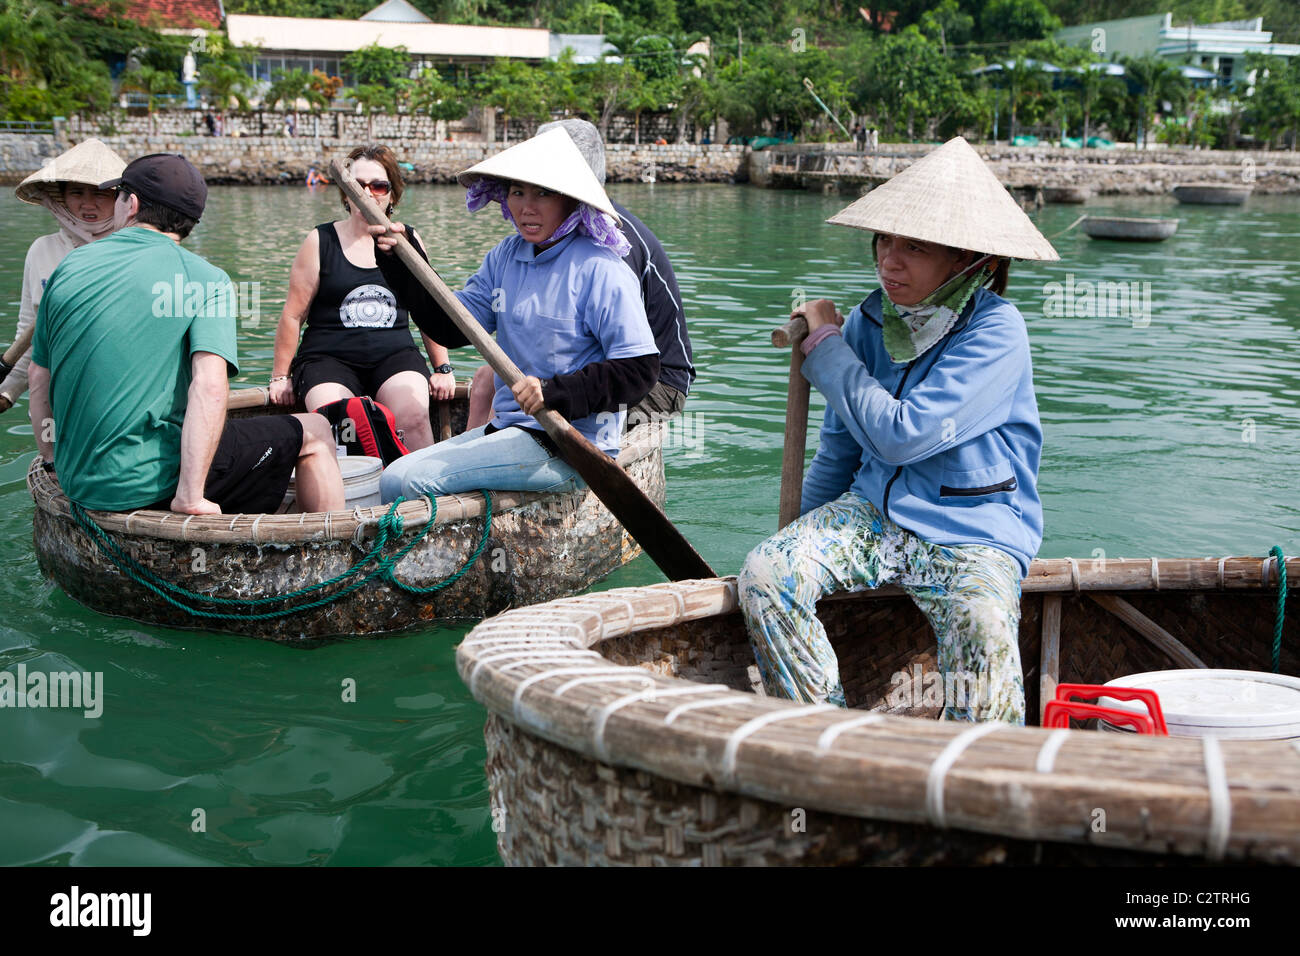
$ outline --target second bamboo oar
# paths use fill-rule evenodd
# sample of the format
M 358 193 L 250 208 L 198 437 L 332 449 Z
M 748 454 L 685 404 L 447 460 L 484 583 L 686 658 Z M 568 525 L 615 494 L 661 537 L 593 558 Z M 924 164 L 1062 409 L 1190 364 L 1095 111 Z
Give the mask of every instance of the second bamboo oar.
M 565 461 L 569 464 L 671 581 L 717 575 L 655 504 L 615 462 L 553 410 L 543 408 L 534 416 L 558 447 Z M 404 237 L 399 234 L 394 252 L 508 387 L 513 386 L 525 376 Z M 336 180 L 350 201 L 356 204 L 369 223 L 388 227 L 391 223 L 370 197 L 356 183 L 348 168 L 335 159 L 330 165 Z
M 792 347 L 789 380 L 779 510 L 779 529 L 785 527 L 799 515 L 806 453 L 806 441 L 810 391 L 809 381 L 802 375 L 803 352 L 800 346 L 808 331 L 806 318 L 799 316 L 773 331 L 771 338 L 773 345 L 781 348 Z

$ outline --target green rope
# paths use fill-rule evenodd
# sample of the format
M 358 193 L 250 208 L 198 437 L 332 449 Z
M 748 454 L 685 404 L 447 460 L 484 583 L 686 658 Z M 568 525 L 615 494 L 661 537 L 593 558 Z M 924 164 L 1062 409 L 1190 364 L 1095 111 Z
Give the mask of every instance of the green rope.
M 252 621 L 274 619 L 328 605 L 352 593 L 376 578 L 388 581 L 408 594 L 431 594 L 459 580 L 479 558 L 484 550 L 491 531 L 492 503 L 490 493 L 484 490 L 486 509 L 483 534 L 475 551 L 455 574 L 427 588 L 420 588 L 405 584 L 395 577 L 395 567 L 427 534 L 435 524 L 437 513 L 436 500 L 429 498 L 430 518 L 412 541 L 389 558 L 382 557 L 385 547 L 404 533 L 404 520 L 396 509 L 406 499 L 399 497 L 379 521 L 374 546 L 348 570 L 325 581 L 281 595 L 256 599 L 234 599 L 217 597 L 190 591 L 161 578 L 134 560 L 75 502 L 70 502 L 73 517 L 81 528 L 120 571 L 170 604 L 192 616 L 217 620 L 243 620 Z M 219 607 L 253 608 L 303 597 L 341 583 L 360 574 L 373 561 L 376 567 L 363 577 L 331 594 L 305 604 L 259 613 L 224 613 L 199 609 L 183 602 L 188 601 Z
M 1280 546 L 1274 546 L 1269 553 L 1277 558 L 1278 588 L 1278 595 L 1274 637 L 1272 651 L 1272 673 L 1280 673 L 1280 653 L 1285 617 L 1285 605 L 1287 594 L 1287 572 L 1284 554 Z

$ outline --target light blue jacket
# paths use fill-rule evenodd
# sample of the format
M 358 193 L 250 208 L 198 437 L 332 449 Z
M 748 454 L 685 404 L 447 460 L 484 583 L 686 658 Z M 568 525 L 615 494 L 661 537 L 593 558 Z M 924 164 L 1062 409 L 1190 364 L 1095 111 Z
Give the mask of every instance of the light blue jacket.
M 988 544 L 1016 557 L 1024 574 L 1042 542 L 1042 507 L 1036 487 L 1042 442 L 1025 321 L 1013 304 L 980 288 L 948 335 L 917 360 L 899 365 L 891 361 L 882 342 L 881 291 L 874 292 L 847 317 L 842 336 L 831 335 L 804 359 L 803 374 L 828 400 L 818 449 L 804 481 L 801 511 L 811 510 L 850 490 L 869 501 L 900 526 L 931 543 L 950 545 Z

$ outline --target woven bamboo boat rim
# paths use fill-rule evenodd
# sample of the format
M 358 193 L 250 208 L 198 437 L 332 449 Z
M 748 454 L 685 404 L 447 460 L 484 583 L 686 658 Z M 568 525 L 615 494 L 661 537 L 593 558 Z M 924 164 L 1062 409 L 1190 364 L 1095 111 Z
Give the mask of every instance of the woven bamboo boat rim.
M 361 536 L 373 536 L 382 517 L 390 510 L 387 504 L 342 511 L 292 514 L 187 515 L 166 511 L 143 509 L 127 512 L 87 512 L 104 531 L 175 541 L 224 544 L 301 544 L 310 542 L 349 541 Z M 32 463 L 27 476 L 28 486 L 37 507 L 51 516 L 72 520 L 70 503 L 55 478 L 45 471 L 39 456 Z M 435 528 L 484 516 L 487 502 L 480 492 L 437 496 Z M 626 435 L 617 462 L 623 469 L 653 453 L 662 442 L 663 426 L 657 423 L 638 427 Z M 534 492 L 492 492 L 493 515 L 554 498 L 556 493 Z M 430 518 L 430 506 L 426 498 L 403 502 L 397 509 L 407 532 L 418 531 Z
M 618 589 L 505 612 L 474 627 L 457 650 L 458 671 L 479 703 L 525 731 L 606 764 L 637 769 L 687 784 L 737 793 L 787 806 L 1039 840 L 1164 850 L 1216 860 L 1247 855 L 1300 863 L 1300 742 L 1285 740 L 1223 740 L 1145 736 L 940 721 L 791 702 L 665 676 L 605 659 L 595 648 L 602 640 L 727 614 L 738 609 L 734 577 Z M 1104 563 L 1057 558 L 1032 562 L 1024 592 L 1259 590 L 1277 586 L 1276 558 L 1228 557 L 1199 559 L 1110 559 Z M 894 586 L 844 596 L 864 601 L 904 593 Z M 1093 832 L 1088 824 L 1098 806 L 1108 812 L 1105 832 Z M 1300 559 L 1286 558 L 1288 574 L 1300 574 Z

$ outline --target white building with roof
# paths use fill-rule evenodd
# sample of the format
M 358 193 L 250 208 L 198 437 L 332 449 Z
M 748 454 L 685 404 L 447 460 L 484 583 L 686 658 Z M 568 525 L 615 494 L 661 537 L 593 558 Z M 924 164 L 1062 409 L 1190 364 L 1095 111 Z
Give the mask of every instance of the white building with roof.
M 412 76 L 425 67 L 486 65 L 496 58 L 516 58 L 539 62 L 551 55 L 550 32 L 544 29 L 459 25 L 435 23 L 405 0 L 388 0 L 357 20 L 341 20 L 226 14 L 226 32 L 233 44 L 257 47 L 260 51 L 253 68 L 256 79 L 270 81 L 275 70 L 319 70 L 329 76 L 340 76 L 351 85 L 342 68 L 342 60 L 351 52 L 374 43 L 389 47 L 403 46 L 410 53 Z
M 1248 53 L 1288 57 L 1300 56 L 1300 45 L 1273 43 L 1271 32 L 1263 31 L 1263 17 L 1218 23 L 1174 25 L 1171 12 L 1144 16 L 1096 22 L 1063 28 L 1054 34 L 1059 43 L 1069 46 L 1086 46 L 1108 59 L 1124 56 L 1136 57 L 1155 54 L 1177 63 L 1198 66 L 1215 74 L 1218 84 L 1225 86 L 1240 82 L 1250 83 L 1245 60 Z

